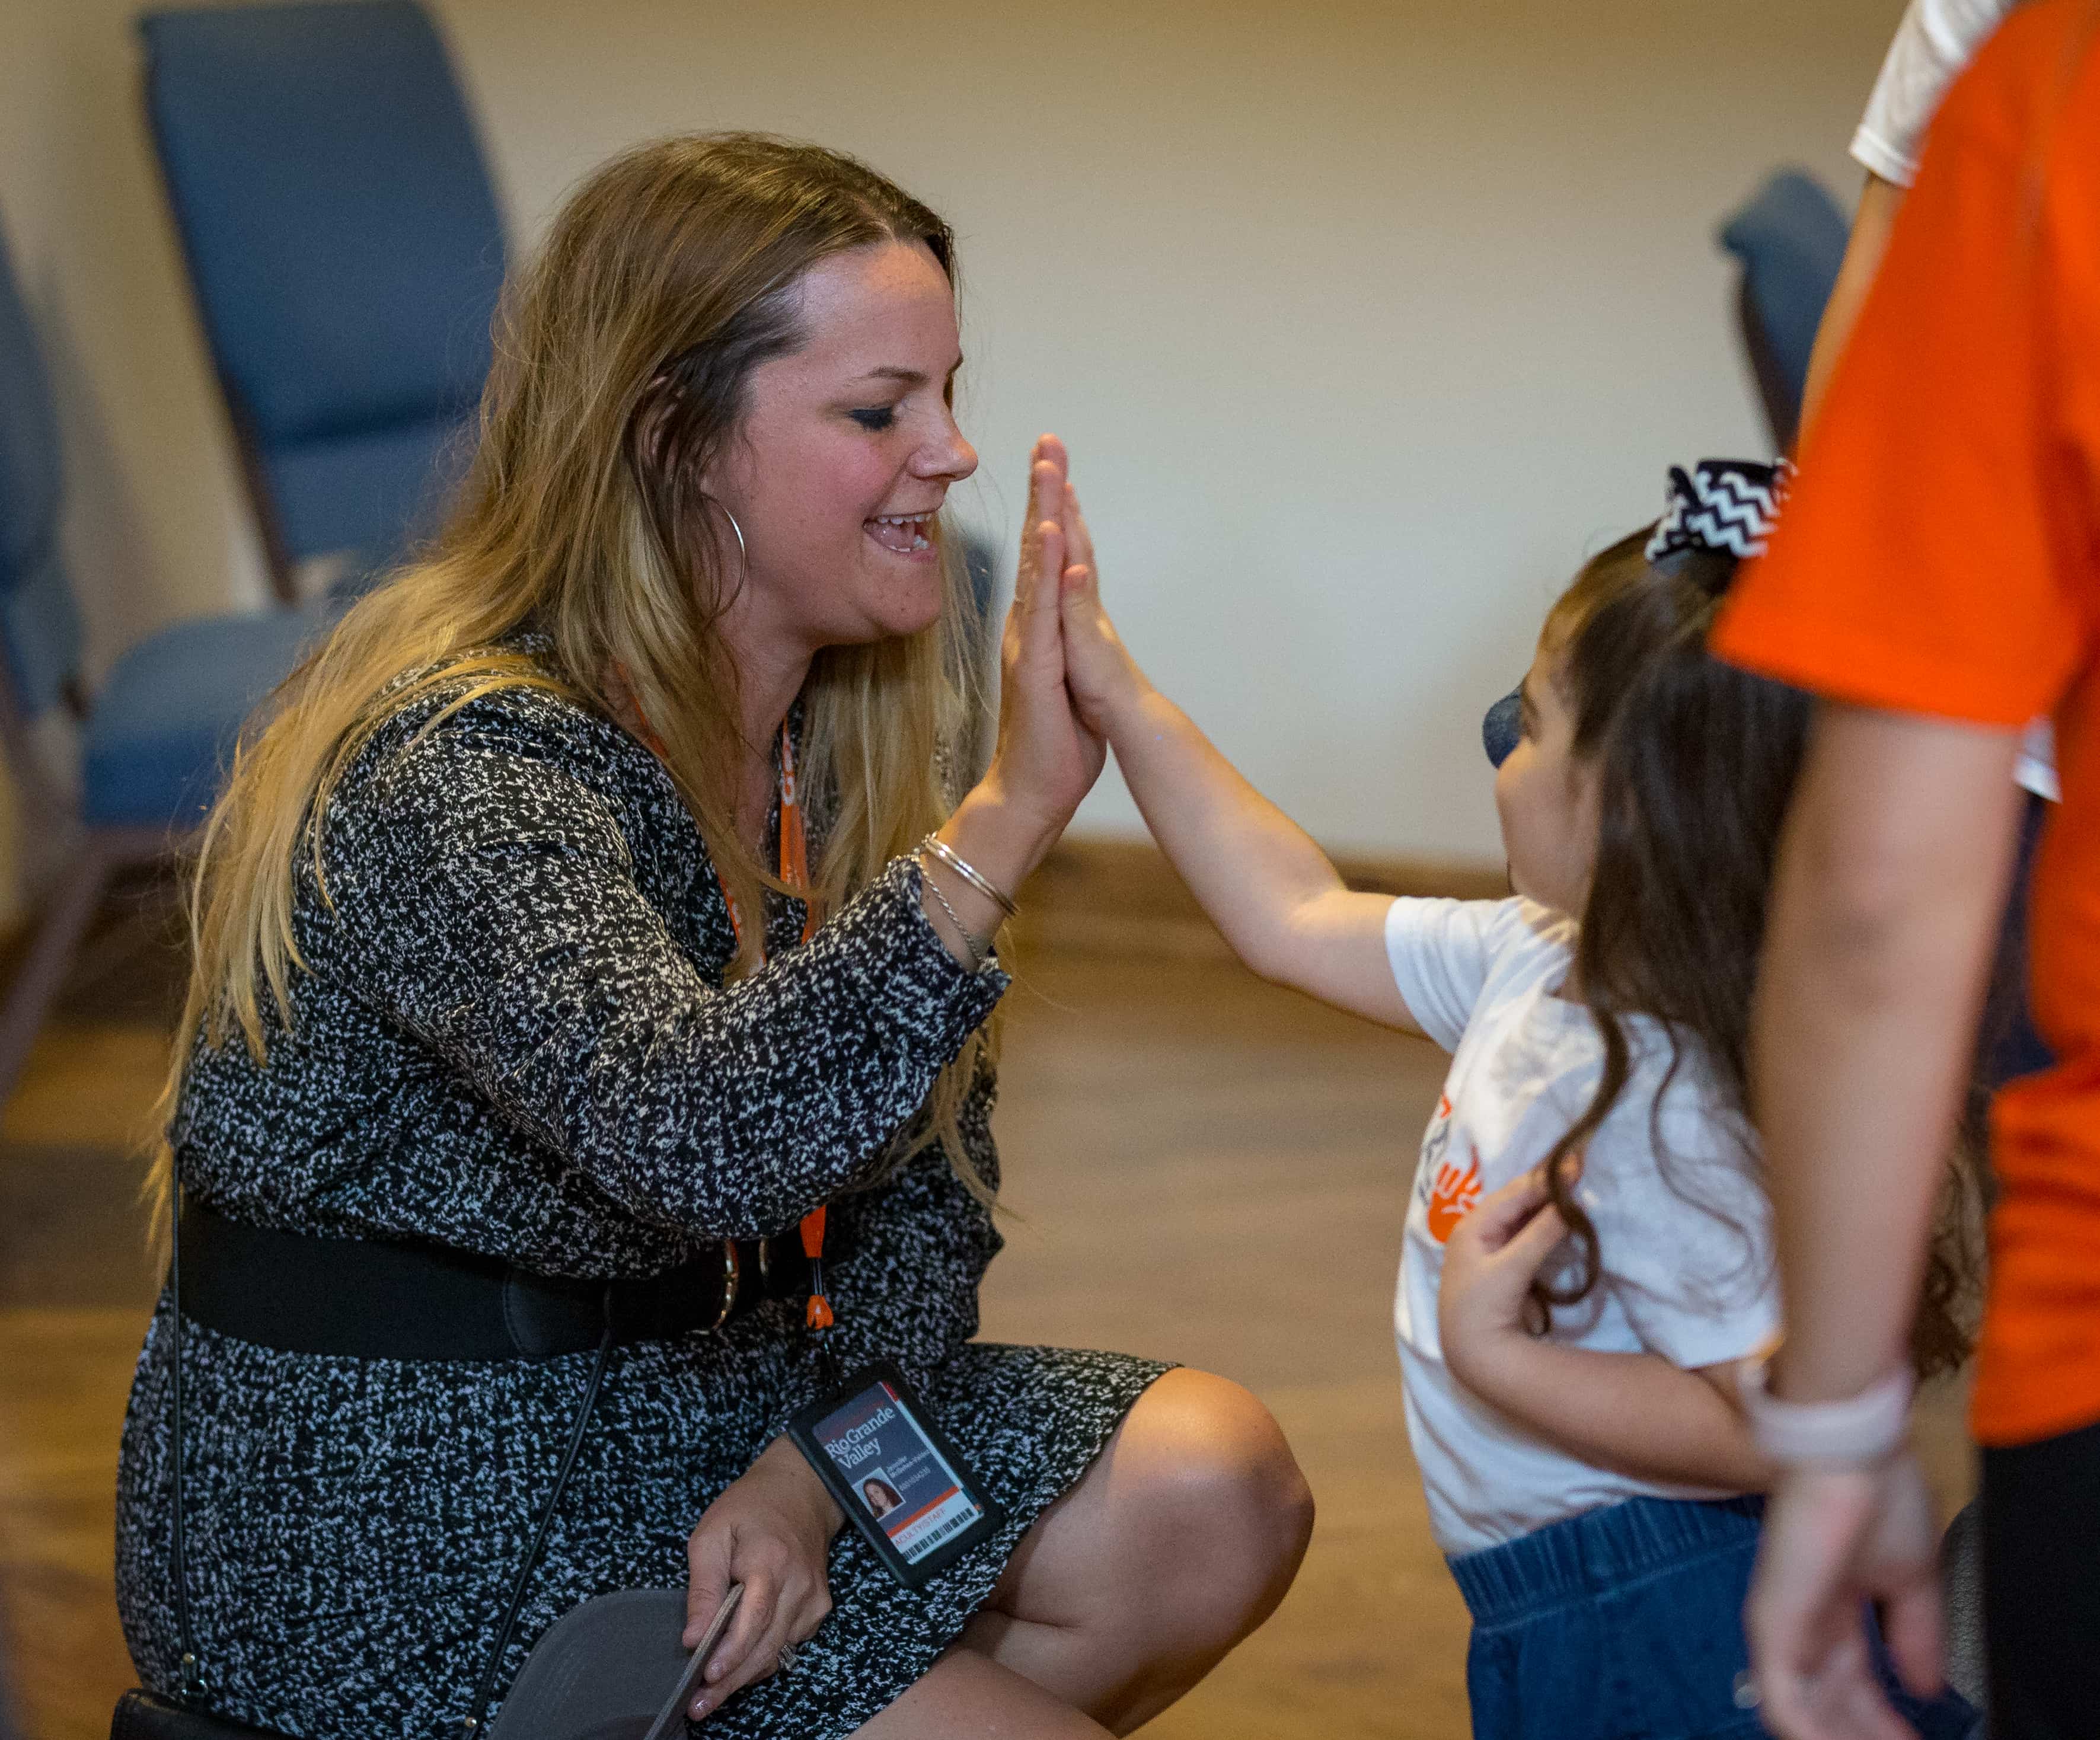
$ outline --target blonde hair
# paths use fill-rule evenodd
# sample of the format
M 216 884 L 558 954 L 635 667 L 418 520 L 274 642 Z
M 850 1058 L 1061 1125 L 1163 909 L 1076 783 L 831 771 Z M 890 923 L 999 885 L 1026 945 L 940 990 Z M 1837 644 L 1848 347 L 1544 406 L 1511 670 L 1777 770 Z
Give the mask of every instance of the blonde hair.
M 536 261 L 506 288 L 476 450 L 454 514 L 427 554 L 357 603 L 251 725 L 204 831 L 188 898 L 194 954 L 184 1018 L 162 1109 L 173 1114 L 192 1045 L 222 1046 L 237 1031 L 258 1065 L 267 1063 L 269 1023 L 291 1029 L 294 975 L 306 970 L 293 933 L 294 865 L 302 852 L 321 872 L 323 818 L 352 760 L 392 716 L 438 696 L 445 702 L 426 730 L 478 698 L 512 688 L 546 691 L 611 717 L 638 708 L 730 895 L 751 913 L 781 883 L 737 829 L 738 673 L 717 626 L 743 576 L 724 570 L 700 478 L 741 425 L 752 369 L 800 344 L 796 290 L 801 275 L 827 256 L 892 240 L 925 245 L 954 280 L 952 233 L 935 214 L 860 162 L 823 148 L 757 134 L 676 137 L 633 149 L 600 169 L 567 201 Z M 800 777 L 825 822 L 813 845 L 813 902 L 832 911 L 943 821 L 954 800 L 944 769 L 981 711 L 978 612 L 951 538 L 940 533 L 948 597 L 938 622 L 918 635 L 820 651 L 804 689 Z M 995 1038 L 988 1028 L 947 1068 L 912 1130 L 912 1152 L 938 1140 L 973 1195 L 992 1196 L 963 1151 L 958 1114 Z M 537 660 L 506 641 L 528 627 L 552 641 L 552 657 Z M 752 971 L 763 943 L 754 924 L 730 971 Z M 164 1137 L 153 1190 L 165 1203 L 174 1174 Z

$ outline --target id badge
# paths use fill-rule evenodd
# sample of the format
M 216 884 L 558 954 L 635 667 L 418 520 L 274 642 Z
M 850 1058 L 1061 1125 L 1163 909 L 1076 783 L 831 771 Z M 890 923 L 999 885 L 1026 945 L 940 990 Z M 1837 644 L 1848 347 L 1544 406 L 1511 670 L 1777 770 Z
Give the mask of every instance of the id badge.
M 907 1587 L 915 1588 L 1000 1527 L 1005 1518 L 999 1505 L 981 1489 L 894 1365 L 885 1360 L 861 1368 L 841 1388 L 796 1415 L 787 1429 L 791 1438 L 821 1478 L 844 1513 L 889 1570 Z

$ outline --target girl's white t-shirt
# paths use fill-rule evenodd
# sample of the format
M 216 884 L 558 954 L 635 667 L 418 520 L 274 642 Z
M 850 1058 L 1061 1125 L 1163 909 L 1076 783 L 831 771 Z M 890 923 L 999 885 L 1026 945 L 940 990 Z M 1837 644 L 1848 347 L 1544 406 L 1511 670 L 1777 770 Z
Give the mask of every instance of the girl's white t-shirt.
M 1385 925 L 1388 956 L 1399 989 L 1416 1022 L 1453 1056 L 1443 1095 L 1424 1137 L 1405 1231 L 1394 1317 L 1411 1444 L 1424 1480 L 1435 1539 L 1449 1556 L 1489 1548 L 1584 1512 L 1635 1496 L 1714 1498 L 1721 1492 L 1657 1484 L 1589 1465 L 1549 1443 L 1465 1390 L 1441 1359 L 1436 1311 L 1445 1240 L 1473 1201 L 1536 1165 L 1590 1103 L 1604 1064 L 1604 1041 L 1586 1008 L 1555 996 L 1570 967 L 1576 927 L 1564 916 L 1520 898 L 1497 902 L 1401 898 Z M 1608 1352 L 1653 1351 L 1683 1368 L 1701 1368 L 1754 1355 L 1775 1338 L 1780 1319 L 1768 1202 L 1754 1175 L 1755 1138 L 1740 1116 L 1727 1110 L 1701 1059 L 1690 1049 L 1665 1086 L 1673 1050 L 1658 1023 L 1638 1016 L 1625 1023 L 1635 1058 L 1629 1084 L 1588 1144 L 1577 1196 L 1599 1235 L 1601 1278 L 1587 1300 L 1554 1313 L 1554 1340 Z M 1558 1259 L 1572 1272 L 1572 1245 Z

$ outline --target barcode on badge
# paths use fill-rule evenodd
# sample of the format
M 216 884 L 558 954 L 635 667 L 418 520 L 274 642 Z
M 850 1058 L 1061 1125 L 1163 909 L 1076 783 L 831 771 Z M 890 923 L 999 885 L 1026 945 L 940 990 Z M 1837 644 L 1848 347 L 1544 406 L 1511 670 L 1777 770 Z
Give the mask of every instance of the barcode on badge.
M 909 1557 L 915 1562 L 938 1547 L 946 1540 L 971 1526 L 981 1513 L 972 1507 L 960 1511 L 915 1540 L 910 1549 Z

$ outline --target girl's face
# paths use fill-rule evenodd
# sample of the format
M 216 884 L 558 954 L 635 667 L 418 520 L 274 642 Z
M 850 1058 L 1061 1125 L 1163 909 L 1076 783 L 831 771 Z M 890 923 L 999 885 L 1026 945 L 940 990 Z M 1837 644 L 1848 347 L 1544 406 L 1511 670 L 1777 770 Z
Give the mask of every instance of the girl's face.
M 918 633 L 939 618 L 944 588 L 930 523 L 951 486 L 974 473 L 977 456 L 956 426 L 948 400 L 951 380 L 961 361 L 952 286 L 925 246 L 891 241 L 833 256 L 810 270 L 799 285 L 805 345 L 753 370 L 743 425 L 707 480 L 708 491 L 734 513 L 744 535 L 743 557 L 726 526 L 717 528 L 730 573 L 743 561 L 747 579 L 731 610 L 744 643 L 802 652 Z
M 1573 752 L 1574 715 L 1564 687 L 1564 663 L 1558 647 L 1543 637 L 1521 689 L 1519 742 L 1496 772 L 1495 794 L 1511 885 L 1519 894 L 1571 915 L 1579 915 L 1586 902 L 1595 856 L 1599 817 L 1599 777 L 1596 765 Z

